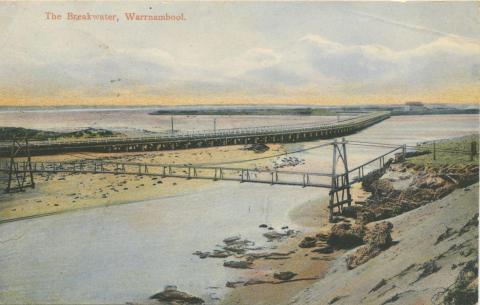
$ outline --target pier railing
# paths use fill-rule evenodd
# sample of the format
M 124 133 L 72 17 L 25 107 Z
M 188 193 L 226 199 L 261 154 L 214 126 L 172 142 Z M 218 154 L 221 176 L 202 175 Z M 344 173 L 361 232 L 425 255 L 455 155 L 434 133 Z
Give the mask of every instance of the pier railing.
M 317 187 L 330 188 L 329 180 L 332 175 L 328 173 L 292 171 L 282 170 L 272 170 L 253 168 L 227 167 L 223 167 L 180 164 L 159 164 L 116 162 L 88 161 L 64 162 L 54 162 L 42 161 L 40 162 L 31 162 L 31 168 L 34 173 L 70 173 L 132 175 L 151 176 L 192 179 L 225 180 L 242 182 L 263 183 L 269 184 L 292 185 L 306 187 Z M 29 167 L 28 162 L 15 162 L 13 165 L 15 171 L 22 173 L 29 171 Z M 0 171 L 8 171 L 10 168 L 10 161 L 6 160 L 0 160 Z
M 304 133 L 318 131 L 326 131 L 342 129 L 360 129 L 382 120 L 390 116 L 390 112 L 374 112 L 332 123 L 312 123 L 292 125 L 281 125 L 241 128 L 234 128 L 213 130 L 185 131 L 176 132 L 153 136 L 127 137 L 78 138 L 37 140 L 30 139 L 29 143 L 32 148 L 43 146 L 82 145 L 105 145 L 123 143 L 139 143 L 179 141 L 205 139 L 225 138 L 229 137 L 266 136 L 282 135 L 289 133 Z M 0 151 L 6 151 L 11 146 L 9 142 L 0 142 Z

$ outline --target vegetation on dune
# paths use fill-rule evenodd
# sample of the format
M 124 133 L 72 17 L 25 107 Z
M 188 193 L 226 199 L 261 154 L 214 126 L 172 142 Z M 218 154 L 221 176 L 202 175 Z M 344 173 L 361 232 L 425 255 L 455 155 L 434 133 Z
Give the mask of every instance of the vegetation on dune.
M 47 131 L 34 129 L 30 129 L 18 127 L 0 127 L 0 140 L 24 139 L 25 138 L 33 140 L 61 139 L 64 138 L 88 138 L 105 137 L 118 136 L 123 134 L 104 129 L 89 128 L 76 131 L 68 132 L 61 132 Z
M 457 164 L 470 165 L 479 163 L 479 147 L 478 149 L 479 141 L 479 134 L 475 134 L 452 139 L 440 140 L 434 142 L 426 142 L 417 146 L 417 151 L 424 151 L 429 153 L 409 158 L 409 162 L 420 165 L 429 166 Z M 472 144 L 476 147 L 473 156 L 473 161 L 471 156 Z

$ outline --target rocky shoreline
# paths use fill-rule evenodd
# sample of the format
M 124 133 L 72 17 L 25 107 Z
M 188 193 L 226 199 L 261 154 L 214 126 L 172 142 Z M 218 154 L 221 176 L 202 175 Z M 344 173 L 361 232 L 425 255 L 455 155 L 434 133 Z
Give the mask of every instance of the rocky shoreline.
M 432 166 L 428 167 L 407 162 L 388 165 L 387 169 L 372 172 L 362 184 L 363 189 L 371 194 L 364 202 L 358 202 L 354 205 L 343 209 L 342 216 L 353 218 L 360 223 L 366 224 L 371 222 L 390 218 L 419 207 L 428 203 L 442 198 L 454 191 L 455 189 L 466 187 L 478 181 L 479 165 L 454 165 Z
M 225 283 L 225 287 L 238 291 L 236 300 L 230 293 L 220 304 L 246 304 L 244 300 L 245 293 L 258 292 L 254 287 L 268 285 L 270 290 L 281 295 L 280 289 L 273 288 L 279 284 L 308 282 L 294 288 L 293 293 L 302 287 L 309 287 L 308 281 L 319 281 L 326 275 L 322 274 L 332 268 L 332 264 L 338 264 L 337 257 L 344 257 L 345 266 L 347 270 L 357 269 L 398 243 L 393 237 L 396 229 L 389 219 L 416 209 L 443 198 L 458 189 L 469 190 L 469 186 L 478 182 L 479 165 L 453 165 L 431 166 L 419 165 L 406 161 L 395 164 L 391 159 L 383 169 L 370 173 L 362 184 L 362 190 L 370 195 L 365 199 L 357 201 L 335 216 L 335 223 L 318 229 L 316 233 L 305 234 L 285 226 L 278 230 L 265 224 L 260 224 L 258 229 L 265 230 L 263 234 L 270 246 L 258 246 L 254 242 L 239 235 L 228 237 L 209 251 L 196 251 L 192 254 L 202 259 L 223 259 L 223 267 L 237 269 L 244 274 L 238 279 L 233 279 Z M 462 267 L 462 271 L 454 285 L 445 291 L 445 300 L 458 298 L 458 291 L 472 294 L 472 288 L 464 283 L 478 275 L 478 265 L 468 263 Z M 167 286 L 163 292 L 155 294 L 152 298 L 166 304 L 204 304 L 204 300 Z M 438 271 L 436 260 L 430 260 L 417 267 L 422 272 L 418 276 L 417 281 Z M 388 282 L 383 278 L 371 289 L 370 294 L 382 290 Z M 438 243 L 456 233 L 448 229 L 437 238 Z M 335 296 L 328 304 L 341 302 L 342 296 Z M 284 296 L 291 297 L 291 293 Z M 255 299 L 252 304 L 257 304 Z
M 302 249 L 308 249 L 313 254 L 322 254 L 327 261 L 348 251 L 345 261 L 347 269 L 354 269 L 370 260 L 397 243 L 392 237 L 394 226 L 388 219 L 415 209 L 445 197 L 457 189 L 463 188 L 468 191 L 470 186 L 478 181 L 479 165 L 454 165 L 432 166 L 417 165 L 407 161 L 400 163 L 394 163 L 390 161 L 385 168 L 371 173 L 362 184 L 362 189 L 370 194 L 366 200 L 358 202 L 347 208 L 335 217 L 336 223 L 326 228 L 319 233 L 306 236 L 299 232 L 295 234 L 299 241 L 292 251 L 294 253 Z M 254 278 L 245 281 L 227 282 L 227 287 L 234 288 L 245 286 L 267 284 L 276 284 L 295 280 L 297 274 L 288 270 L 289 261 L 282 265 L 284 270 L 274 273 L 272 280 L 265 280 Z M 247 255 L 245 267 L 249 269 L 259 268 L 252 264 L 253 260 Z M 422 267 L 427 276 L 429 272 L 435 272 L 435 265 L 427 265 Z M 274 276 L 283 273 L 292 276 L 283 282 Z M 465 272 L 464 277 L 472 277 L 471 273 Z M 459 280 L 459 289 L 466 289 Z M 305 279 L 318 279 L 322 277 L 310 277 Z M 377 290 L 383 285 L 379 281 Z M 285 255 L 284 259 L 288 260 L 290 256 Z M 232 304 L 244 304 L 240 301 Z M 223 304 L 230 304 L 229 300 Z

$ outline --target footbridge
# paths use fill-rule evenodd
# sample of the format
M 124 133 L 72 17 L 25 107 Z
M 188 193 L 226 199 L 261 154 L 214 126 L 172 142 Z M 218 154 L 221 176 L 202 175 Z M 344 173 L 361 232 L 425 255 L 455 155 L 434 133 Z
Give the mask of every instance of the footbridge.
M 391 117 L 389 112 L 372 112 L 334 123 L 287 125 L 282 125 L 246 128 L 175 132 L 158 136 L 132 137 L 110 137 L 86 139 L 71 139 L 40 141 L 29 139 L 30 155 L 39 155 L 56 154 L 79 151 L 98 152 L 108 152 L 153 151 L 183 149 L 205 147 L 246 144 L 301 142 L 322 139 L 326 139 L 339 137 L 354 133 Z M 0 146 L 0 156 L 9 156 L 12 152 L 11 143 L 2 142 Z
M 24 185 L 35 187 L 33 175 L 38 173 L 51 174 L 61 173 L 82 174 L 103 174 L 153 176 L 164 178 L 205 179 L 215 181 L 236 181 L 242 183 L 260 183 L 274 185 L 287 185 L 305 187 L 329 188 L 329 219 L 333 220 L 335 207 L 340 213 L 345 205 L 350 206 L 352 202 L 350 188 L 353 183 L 360 182 L 371 172 L 375 170 L 383 169 L 390 163 L 393 158 L 405 158 L 406 145 L 395 147 L 387 152 L 354 168 L 349 169 L 347 157 L 347 140 L 343 139 L 340 141 L 336 140 L 319 145 L 314 148 L 332 147 L 333 151 L 331 171 L 319 172 L 294 171 L 274 169 L 268 169 L 186 164 L 166 164 L 110 161 L 99 159 L 88 159 L 66 162 L 40 161 L 33 161 L 29 158 L 23 161 L 15 161 L 14 157 L 9 160 L 0 160 L 0 172 L 8 173 L 9 179 L 6 191 L 12 191 L 16 189 L 24 190 Z

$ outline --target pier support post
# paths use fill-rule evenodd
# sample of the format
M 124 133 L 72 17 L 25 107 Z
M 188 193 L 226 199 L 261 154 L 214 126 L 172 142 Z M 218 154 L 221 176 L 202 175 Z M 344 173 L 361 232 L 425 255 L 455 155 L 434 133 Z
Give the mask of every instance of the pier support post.
M 8 193 L 14 191 L 24 191 L 24 188 L 27 187 L 35 188 L 31 159 L 30 150 L 28 141 L 25 137 L 24 144 L 20 141 L 13 139 L 10 157 L 10 161 L 8 175 L 8 180 L 6 190 L 4 191 Z M 27 158 L 27 161 L 23 163 L 23 169 L 21 172 L 18 163 L 15 162 L 15 158 L 20 155 L 22 151 Z M 11 186 L 13 181 L 16 181 L 17 185 L 16 187 Z M 27 184 L 27 171 L 28 173 L 29 182 Z
M 347 158 L 346 141 L 343 137 L 341 144 L 342 148 L 340 150 L 339 144 L 335 138 L 333 145 L 333 156 L 331 178 L 331 184 L 329 206 L 329 221 L 332 222 L 333 220 L 333 211 L 335 206 L 338 206 L 339 211 L 342 211 L 343 204 L 350 206 L 352 201 L 351 197 L 349 177 L 348 161 Z M 344 173 L 338 176 L 336 172 L 337 160 L 337 152 L 339 157 L 342 161 L 344 169 Z M 341 200 L 338 193 L 339 193 L 341 190 Z
M 343 161 L 345 174 L 344 175 L 344 185 L 342 186 L 346 187 L 347 197 L 347 202 L 348 206 L 351 206 L 351 200 L 352 202 L 351 196 L 349 178 L 349 174 L 348 163 L 346 146 L 346 142 L 345 138 L 342 138 L 342 143 L 343 155 L 342 159 Z
M 337 154 L 336 156 L 337 150 L 337 143 L 336 138 L 333 143 L 333 159 L 332 163 L 331 180 L 330 196 L 329 205 L 329 221 L 332 222 L 333 220 L 333 210 L 334 206 L 335 192 L 337 188 L 336 183 L 336 172 Z

